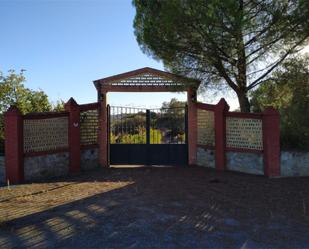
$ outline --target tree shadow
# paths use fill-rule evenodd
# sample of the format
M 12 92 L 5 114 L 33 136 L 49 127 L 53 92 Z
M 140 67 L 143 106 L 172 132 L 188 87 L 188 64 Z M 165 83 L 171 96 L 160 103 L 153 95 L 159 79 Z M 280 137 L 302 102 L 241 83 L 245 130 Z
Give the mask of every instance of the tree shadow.
M 0 248 L 133 248 L 220 248 L 263 247 L 265 239 L 257 230 L 260 224 L 254 219 L 248 219 L 248 217 L 236 216 L 229 210 L 238 208 L 242 211 L 241 207 L 219 195 L 216 191 L 221 190 L 225 193 L 237 180 L 228 181 L 225 174 L 199 169 L 149 168 L 126 168 L 95 171 L 86 175 L 73 176 L 62 189 L 76 185 L 86 183 L 88 188 L 99 188 L 103 185 L 96 186 L 95 182 L 114 185 L 116 186 L 102 193 L 89 189 L 90 194 L 86 197 L 33 213 L 11 220 L 0 228 Z M 290 243 L 297 241 L 303 244 L 308 242 L 304 239 L 304 232 L 294 229 L 292 234 L 293 240 L 289 241 L 290 237 L 284 238 L 285 231 L 276 238 L 284 237 L 276 245 L 296 245 Z M 36 195 L 48 195 L 47 191 Z M 78 195 L 78 192 L 71 192 L 71 195 Z M 265 181 L 252 178 L 261 183 Z M 61 188 L 57 190 L 61 195 Z M 78 191 L 77 187 L 71 189 Z

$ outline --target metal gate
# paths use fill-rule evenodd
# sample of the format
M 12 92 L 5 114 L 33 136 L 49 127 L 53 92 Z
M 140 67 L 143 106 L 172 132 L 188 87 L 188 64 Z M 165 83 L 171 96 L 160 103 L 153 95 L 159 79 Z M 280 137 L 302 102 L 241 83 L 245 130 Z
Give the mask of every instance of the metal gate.
M 187 130 L 187 107 L 151 109 L 126 107 L 108 106 L 109 126 L 109 144 L 110 164 L 126 164 L 149 165 L 187 165 L 188 161 Z

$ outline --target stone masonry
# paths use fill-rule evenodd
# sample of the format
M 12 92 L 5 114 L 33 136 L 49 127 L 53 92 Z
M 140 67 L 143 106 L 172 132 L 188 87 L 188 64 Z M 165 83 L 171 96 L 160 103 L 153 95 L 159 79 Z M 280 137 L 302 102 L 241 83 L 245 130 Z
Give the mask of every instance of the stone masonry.
M 197 164 L 198 166 L 202 166 L 206 167 L 215 168 L 215 157 L 214 150 L 206 149 L 199 147 L 197 150 Z
M 81 169 L 84 170 L 84 171 L 93 169 L 99 167 L 98 154 L 98 148 L 94 148 L 90 149 L 86 149 L 81 151 Z
M 281 154 L 281 176 L 309 176 L 309 152 L 300 152 L 282 151 Z
M 47 179 L 52 177 L 63 176 L 68 174 L 69 168 L 69 154 L 66 152 L 60 153 L 47 155 L 28 157 L 24 157 L 24 173 L 26 181 Z
M 240 152 L 226 152 L 226 167 L 228 170 L 241 172 L 250 174 L 263 175 L 264 175 L 263 154 L 254 153 Z

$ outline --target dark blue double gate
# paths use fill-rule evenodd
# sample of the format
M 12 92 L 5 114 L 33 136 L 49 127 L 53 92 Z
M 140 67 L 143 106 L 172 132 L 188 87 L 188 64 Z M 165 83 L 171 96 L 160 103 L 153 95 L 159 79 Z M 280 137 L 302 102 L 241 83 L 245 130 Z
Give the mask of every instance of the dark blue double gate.
M 149 165 L 187 165 L 188 161 L 187 130 L 187 110 L 186 106 L 182 107 L 169 108 L 151 109 L 126 107 L 108 106 L 109 120 L 109 152 L 110 156 L 109 160 L 111 165 L 124 164 Z

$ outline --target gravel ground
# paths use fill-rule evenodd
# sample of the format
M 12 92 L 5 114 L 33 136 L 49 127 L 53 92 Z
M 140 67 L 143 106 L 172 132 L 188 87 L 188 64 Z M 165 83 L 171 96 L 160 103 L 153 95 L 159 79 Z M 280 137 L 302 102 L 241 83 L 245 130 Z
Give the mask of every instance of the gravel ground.
M 273 179 L 229 172 L 218 172 L 200 167 L 188 168 L 176 167 L 154 168 L 146 167 L 142 168 L 115 168 L 100 170 L 42 183 L 36 183 L 0 188 L 0 248 L 153 248 L 309 248 L 309 178 L 291 178 Z

